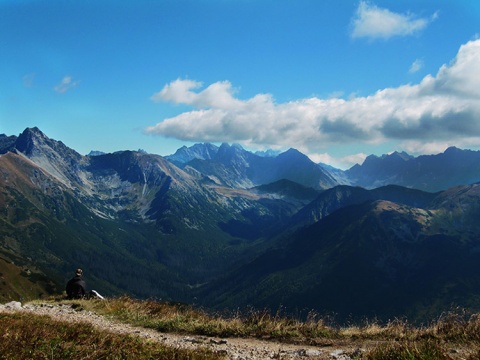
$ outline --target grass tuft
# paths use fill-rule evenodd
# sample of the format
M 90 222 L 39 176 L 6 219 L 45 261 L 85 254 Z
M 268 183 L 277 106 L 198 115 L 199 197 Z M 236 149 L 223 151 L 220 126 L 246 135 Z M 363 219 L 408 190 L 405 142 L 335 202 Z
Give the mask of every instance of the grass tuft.
M 451 360 L 452 358 L 448 355 L 446 350 L 442 348 L 439 341 L 430 339 L 417 342 L 405 341 L 401 342 L 397 342 L 381 345 L 370 351 L 364 358 L 368 360 Z
M 98 330 L 88 323 L 70 323 L 53 320 L 50 317 L 23 313 L 1 313 L 0 318 L 1 339 L 0 344 L 0 359 L 127 359 L 218 359 L 223 358 L 207 350 L 194 350 L 174 349 L 141 339 L 137 337 L 121 335 Z
M 287 341 L 296 341 L 320 337 L 335 337 L 337 332 L 333 328 L 326 326 L 324 320 L 311 315 L 305 322 L 290 317 L 284 316 L 279 312 L 274 315 L 265 310 L 257 310 L 251 309 L 245 313 L 238 312 L 225 315 L 213 314 L 187 305 L 164 302 L 134 300 L 127 297 L 123 297 L 104 301 L 84 302 L 85 306 L 89 306 L 98 312 L 135 325 L 156 329 L 163 332 L 183 333 L 222 337 L 249 337 Z
M 274 314 L 264 310 L 249 309 L 245 312 L 237 312 L 225 314 L 215 314 L 184 304 L 146 300 L 137 300 L 127 297 L 120 297 L 103 300 L 83 300 L 66 302 L 81 309 L 89 310 L 120 321 L 143 327 L 156 329 L 160 331 L 203 336 L 256 338 L 301 344 L 322 344 L 343 346 L 349 344 L 358 348 L 366 349 L 354 358 L 376 360 L 381 359 L 404 360 L 457 359 L 480 360 L 480 315 L 456 309 L 445 314 L 427 326 L 414 326 L 405 320 L 395 319 L 385 324 L 374 321 L 366 321 L 360 325 L 351 325 L 347 327 L 338 327 L 331 324 L 331 320 L 323 318 L 312 311 L 304 321 L 285 315 L 280 311 Z M 56 340 L 52 340 L 49 346 L 57 345 Z M 120 350 L 122 346 L 112 345 Z

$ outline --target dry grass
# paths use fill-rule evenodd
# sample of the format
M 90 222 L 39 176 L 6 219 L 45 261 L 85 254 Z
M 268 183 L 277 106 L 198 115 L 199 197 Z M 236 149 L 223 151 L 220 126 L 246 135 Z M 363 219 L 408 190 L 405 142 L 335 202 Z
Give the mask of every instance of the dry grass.
M 357 358 L 374 360 L 385 359 L 426 359 L 458 359 L 453 354 L 452 349 L 459 348 L 464 352 L 461 358 L 471 360 L 480 359 L 480 315 L 468 313 L 459 309 L 453 310 L 427 326 L 414 326 L 403 320 L 395 320 L 383 325 L 375 321 L 367 322 L 360 326 L 339 327 L 328 325 L 328 321 L 314 313 L 309 314 L 307 320 L 303 321 L 277 313 L 273 314 L 266 311 L 250 310 L 245 313 L 213 314 L 187 305 L 164 302 L 134 300 L 128 297 L 121 297 L 105 300 L 75 301 L 81 307 L 127 323 L 168 332 L 224 337 L 249 337 L 304 344 L 355 344 L 366 347 L 369 351 L 359 354 Z
M 364 358 L 370 360 L 448 360 L 452 359 L 446 350 L 438 340 L 430 340 L 418 341 L 413 341 L 394 342 L 377 347 L 366 354 Z
M 245 313 L 220 314 L 216 315 L 187 305 L 164 302 L 132 300 L 128 296 L 104 301 L 82 301 L 81 306 L 121 321 L 144 327 L 156 329 L 163 332 L 172 332 L 224 337 L 251 337 L 286 341 L 291 340 L 305 340 L 320 337 L 332 337 L 337 331 L 325 325 L 323 319 L 317 319 L 312 316 L 305 322 L 278 314 L 273 315 L 266 311 L 251 310 Z
M 121 335 L 98 330 L 88 323 L 79 323 L 75 324 L 53 320 L 49 317 L 22 313 L 1 313 L 0 318 L 1 339 L 0 344 L 0 359 L 113 359 L 220 359 L 220 356 L 205 350 L 185 350 L 173 349 L 156 343 L 143 340 L 137 337 Z

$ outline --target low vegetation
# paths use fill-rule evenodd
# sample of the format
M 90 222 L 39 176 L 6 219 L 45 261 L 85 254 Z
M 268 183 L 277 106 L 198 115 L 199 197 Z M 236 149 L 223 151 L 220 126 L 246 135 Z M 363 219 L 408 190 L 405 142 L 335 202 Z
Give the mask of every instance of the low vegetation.
M 145 301 L 134 300 L 127 297 L 123 297 L 106 301 L 83 301 L 82 306 L 101 314 L 112 317 L 118 320 L 139 326 L 155 329 L 164 332 L 170 332 L 222 337 L 248 337 L 286 341 L 296 341 L 306 342 L 310 339 L 321 338 L 333 338 L 337 336 L 337 330 L 326 325 L 322 319 L 311 314 L 305 322 L 278 313 L 273 315 L 266 311 L 252 309 L 248 311 L 226 314 L 212 314 L 206 311 L 187 305 L 167 302 Z
M 53 320 L 47 316 L 34 315 L 25 313 L 2 313 L 0 317 L 1 340 L 0 345 L 0 359 L 113 359 L 220 359 L 220 356 L 206 350 L 195 350 L 174 349 L 152 342 L 148 342 L 137 337 L 121 335 L 98 330 L 88 323 L 78 323 L 74 325 L 70 323 Z
M 74 301 L 74 306 L 78 309 L 93 311 L 115 320 L 164 332 L 206 336 L 256 338 L 310 345 L 353 346 L 367 350 L 356 354 L 354 358 L 374 360 L 404 360 L 480 359 L 480 315 L 458 310 L 451 311 L 427 326 L 414 326 L 405 321 L 395 320 L 385 324 L 366 322 L 360 326 L 341 327 L 332 325 L 323 318 L 311 313 L 304 322 L 279 313 L 271 314 L 266 311 L 251 310 L 244 313 L 214 314 L 188 305 L 165 302 L 133 300 L 127 296 L 105 300 L 86 300 Z M 71 358 L 100 359 L 104 358 L 173 359 L 218 359 L 220 355 L 201 350 L 193 352 L 187 350 L 179 352 L 134 338 L 102 332 L 86 324 L 79 325 L 60 324 L 48 318 L 27 316 L 22 314 L 0 314 L 0 320 L 3 336 L 0 345 L 0 358 L 10 359 L 43 358 Z M 65 302 L 58 299 L 50 301 Z

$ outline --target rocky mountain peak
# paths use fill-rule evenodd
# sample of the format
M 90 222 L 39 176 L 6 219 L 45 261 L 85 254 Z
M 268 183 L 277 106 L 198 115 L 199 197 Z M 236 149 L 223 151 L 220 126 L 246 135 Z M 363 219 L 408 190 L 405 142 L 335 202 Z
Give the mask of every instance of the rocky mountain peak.
M 393 153 L 388 156 L 391 158 L 395 158 L 400 159 L 406 161 L 407 161 L 414 158 L 410 155 L 404 151 L 401 152 L 395 151 Z
M 174 154 L 164 157 L 173 163 L 182 165 L 187 163 L 195 159 L 206 160 L 210 160 L 216 157 L 218 151 L 218 147 L 212 144 L 208 143 L 197 143 L 190 147 L 183 146 L 177 150 Z
M 37 127 L 25 129 L 16 140 L 11 150 L 23 155 L 68 186 L 79 181 L 77 171 L 78 165 L 82 160 L 83 157 L 78 153 L 61 142 L 49 138 Z
M 289 161 L 294 160 L 307 161 L 311 161 L 308 157 L 296 149 L 292 148 L 291 148 L 286 151 L 280 154 L 279 154 L 277 158 L 281 160 L 287 160 Z
M 17 139 L 15 146 L 16 149 L 27 156 L 32 154 L 36 147 L 40 146 L 50 141 L 45 135 L 44 133 L 40 131 L 37 127 L 32 128 L 26 128 L 20 135 Z
M 249 167 L 249 158 L 255 157 L 257 156 L 245 150 L 242 146 L 238 144 L 234 144 L 230 145 L 226 143 L 222 143 L 219 149 L 215 160 L 226 165 L 242 166 Z
M 15 145 L 15 149 L 20 152 L 29 157 L 43 153 L 55 153 L 60 157 L 73 157 L 78 160 L 82 156 L 72 149 L 66 146 L 63 142 L 54 140 L 46 136 L 41 130 L 36 127 L 28 128 L 23 131 L 16 140 Z
M 451 146 L 447 148 L 444 152 L 445 154 L 450 153 L 461 153 L 462 151 L 462 150 L 454 146 Z

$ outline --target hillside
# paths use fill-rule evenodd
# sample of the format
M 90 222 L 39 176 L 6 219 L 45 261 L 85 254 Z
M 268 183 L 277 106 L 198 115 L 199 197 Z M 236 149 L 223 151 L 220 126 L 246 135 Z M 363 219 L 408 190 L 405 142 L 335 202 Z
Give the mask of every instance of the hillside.
M 302 203 L 292 196 L 288 200 L 266 192 L 260 193 L 246 189 L 237 190 L 207 181 L 205 176 L 194 172 L 188 173 L 157 155 L 126 151 L 89 157 L 80 155 L 60 142 L 50 139 L 38 129 L 27 129 L 14 141 L 10 138 L 0 157 L 0 203 L 6 211 L 1 214 L 0 249 L 9 256 L 27 260 L 52 280 L 58 289 L 62 289 L 72 270 L 77 267 L 84 268 L 89 283 L 107 294 L 127 292 L 144 297 L 152 296 L 190 301 L 192 287 L 226 271 L 232 258 L 240 261 L 255 254 L 251 241 L 274 231 L 274 225 L 296 212 Z
M 480 344 L 478 338 L 478 314 L 463 314 L 464 320 L 460 320 L 461 313 L 451 313 L 425 327 L 417 328 L 406 322 L 396 320 L 384 325 L 373 322 L 360 326 L 336 327 L 314 314 L 305 322 L 279 314 L 272 316 L 263 312 L 237 313 L 234 318 L 219 317 L 188 306 L 149 301 L 135 301 L 124 297 L 99 301 L 92 300 L 62 301 L 36 301 L 26 304 L 11 302 L 0 306 L 0 326 L 5 332 L 0 347 L 0 351 L 5 357 L 19 359 L 42 358 L 47 353 L 49 358 L 56 359 L 78 358 L 95 359 L 106 357 L 119 358 L 154 359 L 273 359 L 367 359 L 374 360 L 411 358 L 420 359 L 477 359 L 480 352 Z
M 466 184 L 433 193 L 393 184 L 372 188 L 375 181 L 364 187 L 341 185 L 334 179 L 346 179 L 337 172 L 314 163 L 294 148 L 274 156 L 262 156 L 248 152 L 239 145 L 222 144 L 219 148 L 208 144 L 179 149 L 174 160 L 143 152 L 129 151 L 83 156 L 59 141 L 50 139 L 36 127 L 15 136 L 0 136 L 0 273 L 0 295 L 4 300 L 29 299 L 62 291 L 74 268 L 83 268 L 89 286 L 108 296 L 127 293 L 140 298 L 157 298 L 200 304 L 210 309 L 265 307 L 273 311 L 283 306 L 294 314 L 310 310 L 336 314 L 339 320 L 375 317 L 379 319 L 406 316 L 419 321 L 431 319 L 455 304 L 480 312 L 478 251 L 480 198 L 478 184 Z M 453 176 L 444 157 L 453 155 L 456 181 L 476 178 L 470 167 L 461 173 L 459 164 L 475 158 L 476 152 L 451 149 L 444 154 L 421 159 L 398 153 L 380 159 L 370 158 L 379 165 L 392 159 L 392 166 L 383 168 L 382 183 L 406 163 L 420 161 L 431 164 L 443 158 L 443 177 L 432 176 L 432 172 L 417 174 L 432 189 Z
M 207 303 L 215 303 L 217 307 L 248 304 L 275 309 L 281 306 L 295 313 L 304 309 L 319 309 L 323 312 L 336 314 L 338 320 L 369 318 L 389 319 L 393 317 L 407 316 L 411 320 L 424 321 L 438 316 L 453 304 L 472 309 L 480 308 L 478 300 L 480 281 L 479 255 L 477 251 L 480 228 L 473 219 L 480 217 L 480 185 L 471 185 L 454 189 L 434 196 L 420 208 L 409 205 L 410 198 L 402 203 L 375 199 L 376 193 L 355 188 L 357 203 L 345 196 L 344 207 L 338 205 L 328 213 L 320 207 L 318 213 L 322 215 L 318 221 L 278 238 L 275 245 L 251 262 L 238 268 L 225 278 L 206 287 L 205 294 Z M 352 195 L 349 188 L 344 188 L 342 194 Z

